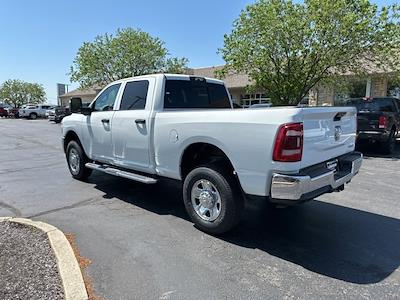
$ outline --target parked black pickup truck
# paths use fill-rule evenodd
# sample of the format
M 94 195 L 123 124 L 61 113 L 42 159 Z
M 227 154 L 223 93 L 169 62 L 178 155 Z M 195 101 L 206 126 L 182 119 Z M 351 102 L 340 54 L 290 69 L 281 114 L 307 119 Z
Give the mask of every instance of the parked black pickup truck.
M 62 107 L 58 106 L 53 109 L 48 111 L 48 117 L 49 121 L 53 121 L 56 123 L 60 123 L 64 117 L 70 115 L 71 113 L 68 107 Z
M 389 154 L 394 152 L 396 140 L 400 132 L 400 100 L 395 98 L 387 97 L 383 97 L 381 98 L 357 98 L 346 100 L 346 106 L 353 106 L 357 108 L 358 116 L 357 144 L 366 143 L 366 142 L 379 144 L 382 147 L 379 149 Z

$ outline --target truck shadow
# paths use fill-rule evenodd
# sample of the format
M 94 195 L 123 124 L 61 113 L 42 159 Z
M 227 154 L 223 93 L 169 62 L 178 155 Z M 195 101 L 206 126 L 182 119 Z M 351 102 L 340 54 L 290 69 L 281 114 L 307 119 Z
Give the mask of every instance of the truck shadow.
M 386 154 L 382 153 L 382 152 L 379 145 L 364 145 L 358 146 L 357 150 L 363 153 L 365 159 L 374 158 L 385 158 L 391 160 L 400 160 L 400 141 L 398 140 L 396 144 L 396 147 L 394 153 L 390 154 Z
M 284 209 L 268 209 L 266 205 L 260 201 L 247 202 L 247 207 L 242 220 L 238 227 L 225 235 L 218 237 L 221 241 L 252 249 L 258 249 L 322 275 L 352 283 L 363 284 L 370 284 L 382 281 L 395 271 L 400 266 L 400 220 L 368 212 L 337 205 L 320 201 L 312 201 L 303 205 Z M 149 186 L 133 183 L 123 179 L 107 176 L 106 180 L 101 180 L 102 175 L 96 175 L 93 180 L 96 184 L 96 188 L 104 192 L 104 198 L 117 198 L 134 205 L 160 215 L 171 215 L 188 220 L 182 201 L 180 185 L 168 182 L 161 182 L 153 186 Z
M 245 218 L 240 227 L 224 236 L 223 240 L 245 247 L 260 249 L 272 255 L 299 265 L 311 271 L 343 281 L 360 284 L 368 284 L 380 282 L 394 272 L 400 266 L 400 254 L 399 250 L 400 240 L 400 220 L 372 213 L 320 201 L 312 201 L 303 205 L 284 209 L 257 210 L 253 208 L 247 209 Z

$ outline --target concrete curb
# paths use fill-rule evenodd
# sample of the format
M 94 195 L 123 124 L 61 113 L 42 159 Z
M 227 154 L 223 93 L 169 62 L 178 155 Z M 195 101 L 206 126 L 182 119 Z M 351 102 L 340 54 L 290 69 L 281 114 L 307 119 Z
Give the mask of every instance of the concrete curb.
M 66 300 L 88 300 L 88 295 L 85 286 L 80 268 L 75 256 L 72 248 L 65 236 L 60 230 L 53 226 L 39 221 L 34 221 L 22 218 L 0 217 L 0 222 L 7 221 L 32 226 L 41 230 L 47 234 L 51 246 L 55 255 L 61 280 L 63 285 Z

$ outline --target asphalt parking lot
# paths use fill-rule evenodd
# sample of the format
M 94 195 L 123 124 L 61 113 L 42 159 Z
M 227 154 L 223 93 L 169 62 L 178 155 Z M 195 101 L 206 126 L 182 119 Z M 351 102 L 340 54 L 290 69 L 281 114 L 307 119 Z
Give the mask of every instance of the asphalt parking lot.
M 343 192 L 326 195 L 301 206 L 270 211 L 263 203 L 250 203 L 238 228 L 221 237 L 213 237 L 196 230 L 185 214 L 179 186 L 170 182 L 161 182 L 153 187 L 94 172 L 87 183 L 73 180 L 68 171 L 60 141 L 60 127 L 45 120 L 26 120 L 0 119 L 0 216 L 22 216 L 51 223 L 67 233 L 74 233 L 82 255 L 93 261 L 88 270 L 98 295 L 105 299 L 268 299 L 274 298 L 303 299 L 348 298 L 353 299 L 400 299 L 400 144 L 393 156 L 367 153 L 360 173 Z

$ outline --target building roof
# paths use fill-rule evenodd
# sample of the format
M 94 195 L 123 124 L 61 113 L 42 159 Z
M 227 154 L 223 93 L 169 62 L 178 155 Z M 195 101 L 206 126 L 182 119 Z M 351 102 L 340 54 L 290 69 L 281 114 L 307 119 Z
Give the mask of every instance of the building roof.
M 365 74 L 372 75 L 382 75 L 384 74 L 389 75 L 394 73 L 395 71 L 392 67 L 390 63 L 391 62 L 385 63 L 380 63 L 370 58 L 365 58 L 361 60 L 361 63 L 363 70 L 359 70 L 361 71 Z M 351 71 L 347 71 L 345 72 L 340 74 L 340 75 L 349 76 L 357 75 L 355 72 Z
M 64 94 L 59 96 L 61 98 L 70 98 L 74 97 L 91 96 L 96 96 L 102 88 L 103 87 L 95 86 L 94 87 L 86 88 L 80 88 L 76 89 Z
M 245 74 L 238 74 L 231 72 L 229 72 L 225 78 L 221 78 L 225 83 L 225 85 L 229 88 L 241 88 L 245 87 L 250 84 L 249 76 Z M 215 72 L 222 69 L 224 67 L 222 66 L 210 66 L 212 67 L 208 67 L 189 69 L 188 71 L 189 75 L 190 75 L 215 78 L 216 76 Z

